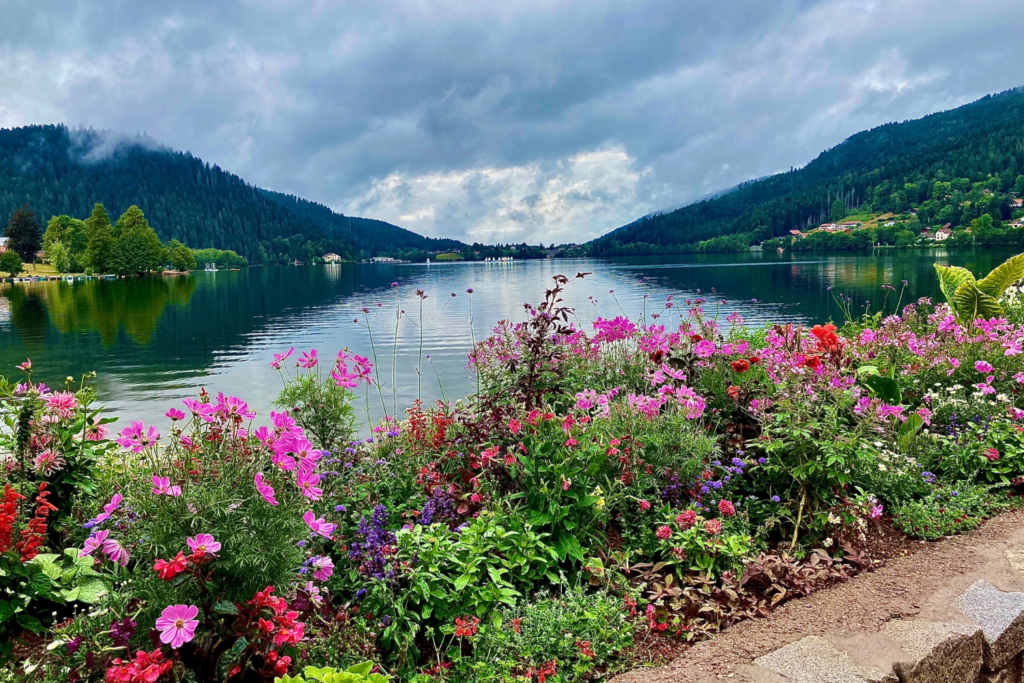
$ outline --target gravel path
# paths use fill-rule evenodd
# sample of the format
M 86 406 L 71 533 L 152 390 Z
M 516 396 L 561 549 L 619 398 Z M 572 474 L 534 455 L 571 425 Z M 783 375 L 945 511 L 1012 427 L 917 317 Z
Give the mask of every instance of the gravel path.
M 951 619 L 948 603 L 979 578 L 985 578 L 1003 590 L 1024 590 L 1024 577 L 1011 570 L 1006 558 L 1007 549 L 1024 543 L 1024 510 L 1017 510 L 990 520 L 980 528 L 970 533 L 922 545 L 920 550 L 891 560 L 876 572 L 862 574 L 848 582 L 784 605 L 767 618 L 740 623 L 689 649 L 666 666 L 635 670 L 614 678 L 613 683 L 707 683 L 718 680 L 745 680 L 744 669 L 753 659 L 809 635 L 829 636 L 834 639 L 860 632 L 876 632 L 888 621 L 916 616 L 931 619 Z

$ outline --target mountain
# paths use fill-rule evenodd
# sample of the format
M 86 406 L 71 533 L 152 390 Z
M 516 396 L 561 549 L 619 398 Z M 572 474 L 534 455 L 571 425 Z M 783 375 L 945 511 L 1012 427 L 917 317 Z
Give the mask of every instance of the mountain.
M 804 229 L 830 219 L 837 201 L 844 212 L 901 212 L 922 207 L 916 214 L 926 228 L 934 222 L 961 227 L 986 214 L 998 221 L 1011 218 L 1010 196 L 1023 191 L 1017 178 L 1024 174 L 1024 88 L 1016 88 L 960 107 L 914 120 L 883 125 L 850 137 L 801 168 L 741 184 L 731 192 L 668 212 L 647 216 L 588 243 L 587 250 L 592 255 L 663 253 L 667 251 L 723 251 L 745 249 L 748 245 Z
M 133 204 L 139 207 L 162 240 L 178 239 L 193 248 L 232 249 L 255 263 L 280 263 L 296 259 L 307 261 L 330 250 L 348 259 L 401 247 L 428 249 L 437 242 L 381 221 L 342 216 L 319 204 L 259 189 L 243 179 L 186 152 L 173 151 L 144 136 L 118 137 L 102 131 L 71 129 L 63 125 L 44 125 L 0 130 L 0 218 L 10 216 L 16 208 L 27 203 L 44 225 L 50 216 L 65 214 L 80 218 L 88 217 L 95 202 L 102 202 L 114 219 Z
M 380 220 L 347 216 L 335 212 L 326 206 L 294 196 L 263 189 L 264 195 L 290 212 L 317 226 L 326 234 L 354 244 L 356 249 L 372 257 L 380 253 L 394 254 L 417 250 L 429 252 L 442 251 L 459 251 L 467 245 L 457 240 L 429 238 Z

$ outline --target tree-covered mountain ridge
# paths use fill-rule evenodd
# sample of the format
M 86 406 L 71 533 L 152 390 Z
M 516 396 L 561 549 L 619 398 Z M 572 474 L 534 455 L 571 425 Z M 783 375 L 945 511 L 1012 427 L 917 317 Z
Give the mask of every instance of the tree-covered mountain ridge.
M 923 219 L 967 226 L 980 210 L 979 202 L 971 202 L 968 195 L 985 184 L 987 211 L 996 220 L 1009 219 L 1018 177 L 1024 173 L 1024 87 L 1018 87 L 962 106 L 914 120 L 885 124 L 856 134 L 822 153 L 804 167 L 742 184 L 729 193 L 668 212 L 644 217 L 590 242 L 586 247 L 591 255 L 662 253 L 666 251 L 730 251 L 828 222 L 838 199 L 848 212 L 889 211 L 897 213 L 925 205 Z
M 434 240 L 382 221 L 340 215 L 323 205 L 258 188 L 238 176 L 187 152 L 174 151 L 144 136 L 115 138 L 109 132 L 90 129 L 72 129 L 62 124 L 0 129 L 0 216 L 9 216 L 26 203 L 45 222 L 53 215 L 87 218 L 98 201 L 113 215 L 119 215 L 133 205 L 138 206 L 163 241 L 176 239 L 193 248 L 211 248 L 236 251 L 254 264 L 309 261 L 330 251 L 349 259 L 414 250 L 437 251 L 463 245 L 453 240 Z

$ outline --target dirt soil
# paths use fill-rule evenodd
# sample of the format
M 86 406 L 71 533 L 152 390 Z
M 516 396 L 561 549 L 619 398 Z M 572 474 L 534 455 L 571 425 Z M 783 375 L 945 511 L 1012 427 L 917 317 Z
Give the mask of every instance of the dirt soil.
M 948 619 L 948 599 L 957 595 L 979 578 L 986 578 L 1002 590 L 1024 590 L 1024 578 L 1006 569 L 1005 550 L 1024 543 L 1024 510 L 1016 510 L 992 519 L 975 531 L 935 542 L 911 542 L 918 547 L 903 546 L 896 556 L 875 572 L 864 573 L 849 581 L 804 598 L 787 603 L 766 618 L 740 623 L 695 646 L 686 649 L 668 665 L 631 671 L 611 679 L 616 683 L 707 683 L 718 680 L 744 680 L 743 672 L 752 660 L 809 635 L 840 637 L 858 632 L 877 632 L 886 621 L 914 617 Z

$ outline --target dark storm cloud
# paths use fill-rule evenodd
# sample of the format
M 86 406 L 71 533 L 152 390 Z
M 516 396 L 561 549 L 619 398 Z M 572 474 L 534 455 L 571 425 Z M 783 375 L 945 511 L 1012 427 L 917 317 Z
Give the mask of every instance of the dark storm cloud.
M 1024 83 L 1024 15 L 1017 0 L 974 2 L 733 1 L 447 2 L 150 2 L 146 0 L 49 3 L 0 0 L 4 36 L 0 41 L 0 126 L 59 121 L 131 133 L 141 130 L 169 146 L 188 150 L 260 184 L 429 233 L 478 240 L 582 241 L 655 209 L 677 205 L 744 180 L 800 165 L 854 132 L 884 122 L 916 117 Z

